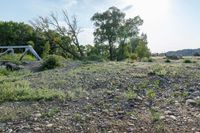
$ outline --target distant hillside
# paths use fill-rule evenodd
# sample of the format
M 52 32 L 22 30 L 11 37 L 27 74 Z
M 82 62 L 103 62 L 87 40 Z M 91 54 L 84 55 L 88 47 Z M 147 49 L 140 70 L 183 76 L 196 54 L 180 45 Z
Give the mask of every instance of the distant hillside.
M 175 51 L 170 51 L 165 54 L 168 56 L 174 56 L 172 55 L 179 56 L 192 56 L 197 53 L 200 54 L 200 48 L 198 49 L 187 49 Z

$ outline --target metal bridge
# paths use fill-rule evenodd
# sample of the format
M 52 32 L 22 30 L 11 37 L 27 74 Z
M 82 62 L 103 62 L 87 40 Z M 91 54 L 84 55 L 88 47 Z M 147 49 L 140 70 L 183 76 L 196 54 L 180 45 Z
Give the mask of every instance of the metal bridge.
M 22 60 L 25 55 L 25 53 L 26 55 L 28 51 L 29 52 L 33 54 L 38 61 L 39 61 L 43 60 L 41 58 L 37 53 L 32 47 L 33 46 L 0 46 L 0 49 L 7 49 L 2 53 L 0 53 L 0 56 L 4 55 L 9 53 L 14 54 L 14 49 L 25 49 L 25 50 L 19 60 Z

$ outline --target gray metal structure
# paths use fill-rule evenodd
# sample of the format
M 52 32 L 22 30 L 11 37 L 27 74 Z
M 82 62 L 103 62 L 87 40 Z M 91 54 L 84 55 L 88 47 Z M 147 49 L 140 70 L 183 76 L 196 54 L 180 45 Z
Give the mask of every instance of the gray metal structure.
M 0 49 L 7 49 L 2 53 L 0 53 L 0 56 L 4 55 L 10 52 L 12 54 L 14 54 L 14 49 L 25 49 L 25 50 L 19 60 L 23 60 L 22 59 L 25 55 L 28 51 L 29 52 L 33 54 L 38 61 L 39 61 L 43 60 L 41 58 L 37 53 L 32 47 L 33 46 L 0 46 Z

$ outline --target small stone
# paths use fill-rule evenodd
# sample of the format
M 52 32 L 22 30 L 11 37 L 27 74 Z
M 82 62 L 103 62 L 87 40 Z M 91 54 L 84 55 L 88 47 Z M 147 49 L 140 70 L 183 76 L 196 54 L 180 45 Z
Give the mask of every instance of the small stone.
M 172 115 L 168 116 L 174 120 L 176 120 L 178 119 L 174 116 Z
M 174 113 L 169 110 L 168 110 L 164 112 L 164 114 L 169 115 L 173 115 Z
M 14 131 L 12 129 L 8 129 L 6 132 L 7 133 L 12 133 Z
M 192 99 L 188 99 L 187 101 L 186 99 L 186 105 L 196 105 L 196 101 Z
M 33 129 L 35 130 L 33 131 L 37 132 L 42 131 L 42 129 L 38 127 L 37 127 Z
M 160 116 L 161 121 L 162 120 L 165 119 L 165 116 Z
M 37 113 L 33 115 L 34 117 L 38 118 L 42 116 L 42 114 L 41 113 Z
M 49 128 L 53 127 L 53 124 L 48 124 L 45 126 Z

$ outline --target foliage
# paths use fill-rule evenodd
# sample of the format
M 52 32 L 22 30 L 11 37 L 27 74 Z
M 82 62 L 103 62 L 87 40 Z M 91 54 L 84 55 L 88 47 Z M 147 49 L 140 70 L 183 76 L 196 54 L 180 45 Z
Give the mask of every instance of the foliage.
M 193 62 L 189 59 L 185 59 L 184 62 L 185 63 L 191 63 Z
M 110 60 L 114 60 L 115 59 L 115 55 L 114 52 L 116 51 L 114 45 L 115 44 L 117 43 L 120 44 L 118 52 L 118 60 L 122 60 L 125 58 L 129 57 L 129 55 L 125 47 L 126 43 L 131 40 L 131 38 L 137 37 L 137 36 L 139 33 L 139 29 L 138 27 L 143 24 L 143 20 L 138 16 L 129 19 L 125 19 L 125 13 L 124 13 L 119 9 L 115 7 L 110 7 L 108 10 L 102 13 L 95 13 L 91 19 L 93 22 L 94 20 L 94 25 L 96 28 L 94 33 L 95 41 L 98 44 L 108 44 L 109 48 L 109 56 Z
M 150 56 L 150 51 L 145 43 L 146 42 L 140 41 L 138 45 L 135 50 L 135 52 L 140 60 L 145 57 L 149 58 Z
M 130 55 L 130 59 L 134 61 L 137 60 L 137 54 L 134 53 Z
M 137 96 L 137 95 L 134 91 L 129 89 L 130 90 L 128 90 L 123 93 L 123 97 L 124 96 L 126 100 L 132 100 L 136 98 Z
M 4 68 L 0 68 L 0 77 L 3 76 L 8 76 L 10 72 L 9 70 L 8 72 L 8 70 Z
M 170 63 L 171 62 L 168 58 L 167 60 L 166 58 L 165 63 Z
M 131 46 L 128 44 L 120 44 L 118 48 L 117 55 L 117 60 L 120 61 L 130 57 L 131 53 Z
M 19 45 L 23 45 L 27 44 L 27 42 L 33 39 L 34 30 L 33 29 L 30 25 L 22 23 L 12 22 L 13 21 L 7 22 L 2 22 L 1 20 L 0 25 L 0 44 L 5 46 L 6 45 L 14 45 L 12 44 L 19 46 Z
M 56 115 L 56 114 L 60 112 L 59 108 L 53 108 L 51 109 L 50 109 L 46 112 L 43 114 L 41 115 L 44 117 L 52 117 Z
M 25 81 L 21 80 L 23 81 L 8 82 L 4 82 L 0 84 L 0 102 L 11 101 L 36 101 L 44 99 L 45 100 L 52 100 L 56 98 L 57 99 L 63 99 L 65 97 L 64 93 L 59 91 L 46 89 L 34 89 L 30 88 L 29 83 L 26 81 Z
M 63 58 L 59 56 L 55 55 L 49 55 L 45 60 L 42 65 L 41 68 L 43 70 L 49 69 L 53 69 L 57 67 L 61 66 L 61 62 Z

